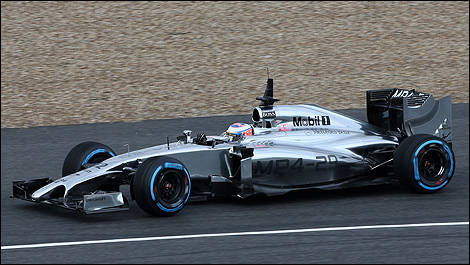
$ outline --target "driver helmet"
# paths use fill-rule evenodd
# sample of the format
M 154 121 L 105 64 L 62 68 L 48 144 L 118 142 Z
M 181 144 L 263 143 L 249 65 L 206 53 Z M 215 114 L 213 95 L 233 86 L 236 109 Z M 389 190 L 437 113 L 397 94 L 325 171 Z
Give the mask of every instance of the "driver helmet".
M 254 134 L 254 132 L 253 128 L 250 124 L 242 123 L 234 123 L 227 129 L 226 134 L 227 135 L 232 137 L 235 139 L 239 139 L 245 136 L 249 136 Z

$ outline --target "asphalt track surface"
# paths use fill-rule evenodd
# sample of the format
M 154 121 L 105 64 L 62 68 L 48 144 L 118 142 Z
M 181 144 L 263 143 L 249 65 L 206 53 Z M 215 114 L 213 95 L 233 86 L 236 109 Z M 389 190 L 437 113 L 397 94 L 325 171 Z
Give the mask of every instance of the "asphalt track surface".
M 453 109 L 453 133 L 456 170 L 453 179 L 443 192 L 430 195 L 415 194 L 394 186 L 369 187 L 325 192 L 302 192 L 271 198 L 258 198 L 245 201 L 230 199 L 190 203 L 179 215 L 169 218 L 157 218 L 148 216 L 132 201 L 130 211 L 86 216 L 67 211 L 11 199 L 11 181 L 21 179 L 30 179 L 46 176 L 56 178 L 60 176 L 63 159 L 71 148 L 82 141 L 93 140 L 107 144 L 119 153 L 127 152 L 126 142 L 132 150 L 165 143 L 167 134 L 172 141 L 184 129 L 191 129 L 195 132 L 204 131 L 208 134 L 217 134 L 224 130 L 233 122 L 249 122 L 249 116 L 225 116 L 184 119 L 155 120 L 132 123 L 106 123 L 20 129 L 1 129 L 1 246 L 7 246 L 27 244 L 124 238 L 170 236 L 217 233 L 373 225 L 461 222 L 469 222 L 469 128 L 468 104 L 454 104 Z M 1 263 L 465 263 L 469 263 L 469 224 L 457 226 L 443 226 L 375 229 L 219 237 L 186 238 L 166 240 L 16 249 L 1 249 Z M 342 112 L 365 120 L 365 110 L 340 110 Z M 128 194 L 128 189 L 124 188 L 124 195 Z

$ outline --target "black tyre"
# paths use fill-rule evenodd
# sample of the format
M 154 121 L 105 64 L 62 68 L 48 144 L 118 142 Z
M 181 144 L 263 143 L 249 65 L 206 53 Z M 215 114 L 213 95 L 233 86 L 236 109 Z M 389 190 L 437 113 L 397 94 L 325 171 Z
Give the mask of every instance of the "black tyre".
M 453 151 L 446 142 L 441 138 L 425 134 L 417 134 L 406 138 L 399 146 L 394 155 L 394 170 L 396 175 L 400 177 L 401 184 L 410 188 L 415 191 L 426 193 L 436 192 L 443 189 L 450 181 L 455 171 L 455 157 Z
M 190 176 L 188 171 L 182 163 L 176 159 L 163 156 L 164 157 L 150 158 L 145 160 L 138 168 L 132 184 L 132 190 L 136 201 L 140 208 L 150 214 L 158 216 L 170 216 L 174 215 L 182 210 L 188 199 L 190 194 L 191 186 Z
M 65 176 L 75 173 L 86 168 L 85 165 L 91 163 L 98 163 L 103 161 L 111 157 L 115 156 L 115 152 L 109 147 L 103 144 L 95 142 L 84 142 L 77 145 L 69 152 L 64 161 L 62 171 L 62 175 Z

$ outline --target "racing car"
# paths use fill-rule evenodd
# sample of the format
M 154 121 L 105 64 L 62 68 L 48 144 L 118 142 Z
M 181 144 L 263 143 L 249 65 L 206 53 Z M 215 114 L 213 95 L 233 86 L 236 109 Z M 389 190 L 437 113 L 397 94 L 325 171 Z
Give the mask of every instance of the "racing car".
M 273 105 L 279 100 L 273 97 L 273 79 L 268 77 L 264 95 L 256 98 L 261 103 L 252 110 L 252 124 L 236 122 L 219 135 L 210 136 L 201 131 L 194 138 L 190 129 L 177 136 L 176 141 L 118 155 L 109 146 L 95 142 L 84 142 L 77 145 L 70 151 L 63 162 L 62 177 L 55 180 L 47 178 L 13 182 L 13 197 L 32 202 L 56 206 L 89 214 L 125 210 L 129 209 L 129 199 L 124 196 L 120 189 L 121 185 L 130 185 L 130 197 L 144 211 L 155 216 L 171 216 L 179 213 L 190 200 L 209 199 L 213 197 L 233 197 L 244 198 L 261 194 L 269 196 L 279 195 L 298 190 L 325 190 L 382 184 L 399 183 L 413 191 L 425 193 L 432 193 L 442 190 L 450 181 L 455 171 L 455 160 L 452 148 L 451 96 L 436 101 L 431 94 L 395 88 L 366 91 L 368 123 L 313 104 L 291 105 Z

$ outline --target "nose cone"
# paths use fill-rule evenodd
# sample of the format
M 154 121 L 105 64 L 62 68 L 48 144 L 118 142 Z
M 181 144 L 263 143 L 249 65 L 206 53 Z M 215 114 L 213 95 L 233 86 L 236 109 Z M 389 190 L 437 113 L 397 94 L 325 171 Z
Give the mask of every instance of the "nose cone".
M 63 184 L 53 182 L 41 188 L 36 191 L 31 195 L 32 199 L 40 201 L 41 200 L 47 195 L 47 198 L 57 198 L 65 196 L 66 188 Z

